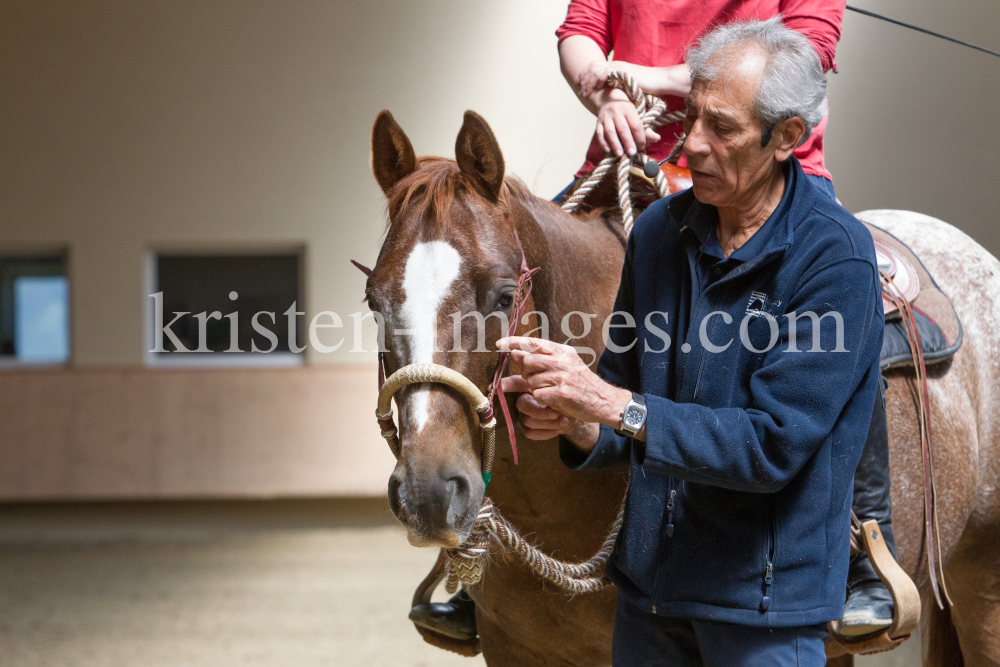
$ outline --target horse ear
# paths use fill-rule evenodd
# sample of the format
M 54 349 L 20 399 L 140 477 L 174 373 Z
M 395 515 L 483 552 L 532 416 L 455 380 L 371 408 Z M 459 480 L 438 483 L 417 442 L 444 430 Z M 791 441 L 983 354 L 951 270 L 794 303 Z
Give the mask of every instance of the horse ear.
M 456 161 L 462 173 L 472 181 L 479 193 L 493 201 L 497 201 L 503 182 L 505 167 L 501 151 L 492 131 L 486 121 L 476 113 L 470 110 L 465 113 L 463 125 L 456 140 Z
M 387 109 L 379 113 L 373 126 L 371 142 L 371 160 L 374 176 L 385 194 L 398 182 L 416 170 L 416 156 L 409 139 Z

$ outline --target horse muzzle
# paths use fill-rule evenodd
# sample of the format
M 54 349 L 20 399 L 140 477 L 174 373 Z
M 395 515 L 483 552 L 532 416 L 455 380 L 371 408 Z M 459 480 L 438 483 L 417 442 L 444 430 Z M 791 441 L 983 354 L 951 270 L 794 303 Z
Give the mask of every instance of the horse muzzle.
M 481 489 L 474 488 L 478 482 L 459 470 L 444 468 L 435 474 L 416 476 L 408 473 L 407 467 L 400 464 L 391 476 L 388 485 L 388 497 L 391 510 L 398 520 L 406 527 L 408 540 L 413 546 L 456 548 L 467 538 L 473 527 L 481 499 Z

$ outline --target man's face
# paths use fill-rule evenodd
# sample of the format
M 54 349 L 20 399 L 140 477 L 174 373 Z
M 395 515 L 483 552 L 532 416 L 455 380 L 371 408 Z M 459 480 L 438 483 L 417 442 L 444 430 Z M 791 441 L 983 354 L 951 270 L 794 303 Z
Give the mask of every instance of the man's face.
M 692 176 L 694 193 L 699 201 L 720 207 L 745 205 L 755 199 L 757 190 L 776 165 L 775 151 L 772 146 L 760 147 L 761 123 L 752 113 L 751 108 L 758 81 L 765 65 L 764 55 L 755 49 L 735 55 L 721 54 L 728 62 L 719 77 L 711 81 L 696 79 L 686 100 L 687 113 L 683 126 L 687 135 L 684 150 Z

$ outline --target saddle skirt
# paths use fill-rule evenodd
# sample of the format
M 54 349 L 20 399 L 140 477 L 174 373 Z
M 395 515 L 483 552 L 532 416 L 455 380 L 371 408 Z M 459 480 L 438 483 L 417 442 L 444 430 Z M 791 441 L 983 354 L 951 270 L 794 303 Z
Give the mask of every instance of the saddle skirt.
M 961 323 L 949 299 L 940 289 L 920 260 L 907 245 L 891 234 L 869 223 L 864 222 L 874 239 L 879 270 L 893 281 L 897 289 L 912 306 L 925 363 L 929 365 L 949 359 L 961 347 L 963 336 Z M 896 306 L 884 295 L 885 329 L 879 365 L 884 369 L 914 364 L 901 315 Z

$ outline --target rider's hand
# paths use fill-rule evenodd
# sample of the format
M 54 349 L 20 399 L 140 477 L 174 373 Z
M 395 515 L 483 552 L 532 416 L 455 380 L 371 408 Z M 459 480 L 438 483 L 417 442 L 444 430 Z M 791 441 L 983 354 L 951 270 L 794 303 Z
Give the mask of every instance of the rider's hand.
M 589 97 L 606 86 L 608 75 L 613 71 L 623 71 L 628 72 L 628 63 L 602 60 L 593 60 L 580 73 L 578 78 L 579 88 L 579 94 L 585 97 Z
M 660 135 L 648 128 L 644 128 L 633 103 L 625 99 L 621 99 L 616 96 L 608 96 L 607 100 L 600 105 L 597 116 L 596 136 L 599 144 L 606 153 L 613 153 L 617 158 L 627 153 L 630 157 L 635 156 L 637 152 L 644 152 L 648 143 L 653 143 L 660 140 Z

